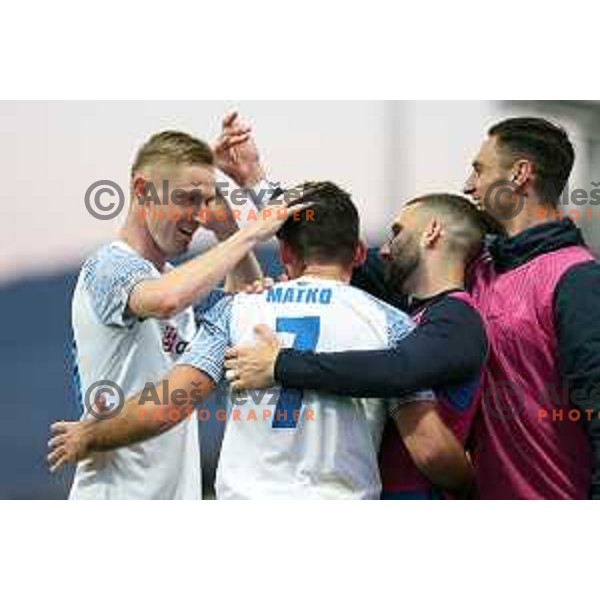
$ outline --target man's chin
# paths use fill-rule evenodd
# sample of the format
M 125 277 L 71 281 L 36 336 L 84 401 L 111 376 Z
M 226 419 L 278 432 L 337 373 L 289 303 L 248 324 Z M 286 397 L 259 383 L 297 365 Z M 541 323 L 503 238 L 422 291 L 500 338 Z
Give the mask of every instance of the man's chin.
M 406 294 L 404 288 L 403 281 L 399 281 L 397 278 L 395 279 L 391 277 L 384 278 L 384 282 L 386 289 L 392 293 L 401 295 Z
M 175 250 L 175 254 L 178 255 L 188 252 L 191 246 L 192 242 L 192 238 L 182 238 L 176 241 L 178 242 L 174 246 Z
M 167 260 L 171 260 L 183 255 L 188 252 L 190 246 L 190 242 L 184 243 L 179 241 L 176 243 L 174 243 L 167 247 L 162 248 L 162 252 L 163 252 Z

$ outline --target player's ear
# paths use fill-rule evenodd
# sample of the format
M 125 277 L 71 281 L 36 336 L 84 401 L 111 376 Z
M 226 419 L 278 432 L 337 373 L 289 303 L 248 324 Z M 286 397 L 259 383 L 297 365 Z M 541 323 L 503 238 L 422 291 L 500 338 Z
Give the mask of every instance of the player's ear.
M 422 236 L 424 248 L 431 248 L 440 240 L 443 235 L 442 225 L 439 220 L 434 218 L 429 222 L 424 231 Z
M 515 162 L 513 166 L 511 175 L 513 183 L 520 188 L 533 178 L 533 168 L 532 164 L 529 160 L 523 159 Z
M 135 173 L 133 177 L 132 188 L 135 199 L 138 200 L 144 196 L 147 182 L 145 178 L 139 173 Z
M 279 247 L 279 251 L 280 261 L 282 265 L 286 267 L 292 264 L 295 259 L 293 253 L 291 249 L 286 242 L 280 240 Z
M 352 267 L 355 268 L 360 266 L 366 261 L 367 253 L 367 247 L 363 240 L 359 240 L 359 241 L 356 247 L 355 254 L 353 260 Z

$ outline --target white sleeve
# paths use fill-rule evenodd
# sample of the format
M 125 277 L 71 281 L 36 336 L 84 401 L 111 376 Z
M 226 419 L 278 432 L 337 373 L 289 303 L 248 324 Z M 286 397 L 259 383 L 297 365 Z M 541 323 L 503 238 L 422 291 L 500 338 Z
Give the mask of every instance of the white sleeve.
M 150 262 L 114 246 L 109 246 L 99 251 L 95 256 L 86 261 L 82 269 L 83 283 L 89 294 L 92 307 L 97 316 L 103 324 L 123 327 L 130 326 L 137 318 L 128 313 L 128 304 L 129 296 L 134 287 L 140 282 L 147 279 L 154 279 L 161 277 Z
M 199 331 L 179 360 L 178 364 L 190 365 L 204 372 L 217 383 L 221 380 L 223 373 L 224 357 L 226 348 L 230 345 L 230 326 L 233 297 L 225 297 L 204 314 L 199 326 Z

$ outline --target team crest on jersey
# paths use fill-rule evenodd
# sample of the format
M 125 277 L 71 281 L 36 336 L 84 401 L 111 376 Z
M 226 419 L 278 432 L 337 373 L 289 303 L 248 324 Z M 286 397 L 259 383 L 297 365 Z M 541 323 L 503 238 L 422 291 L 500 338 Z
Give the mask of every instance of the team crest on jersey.
M 162 347 L 164 352 L 181 356 L 189 344 L 189 342 L 182 340 L 179 336 L 176 328 L 170 325 L 166 325 L 162 337 Z

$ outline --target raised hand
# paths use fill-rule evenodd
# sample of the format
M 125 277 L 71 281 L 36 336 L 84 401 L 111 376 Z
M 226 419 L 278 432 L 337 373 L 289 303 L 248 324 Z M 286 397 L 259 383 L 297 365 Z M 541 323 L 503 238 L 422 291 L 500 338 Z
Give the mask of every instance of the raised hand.
M 257 220 L 246 229 L 260 241 L 266 241 L 274 235 L 284 224 L 288 219 L 292 218 L 296 220 L 301 219 L 310 219 L 314 218 L 314 211 L 308 210 L 314 204 L 309 201 L 289 206 L 285 203 L 273 204 L 269 204 L 257 215 Z M 303 214 L 299 214 L 305 211 L 307 211 Z
M 308 182 L 287 190 L 283 193 L 271 198 L 258 216 L 257 220 L 248 227 L 248 231 L 260 241 L 266 241 L 276 233 L 289 218 L 297 219 L 314 220 L 314 210 L 309 210 L 314 204 L 310 197 L 319 191 L 321 185 Z
M 260 161 L 259 151 L 251 132 L 251 127 L 239 119 L 238 111 L 232 111 L 225 116 L 222 122 L 222 133 L 213 146 L 217 167 L 235 181 L 237 185 L 243 188 L 252 188 L 266 175 Z

